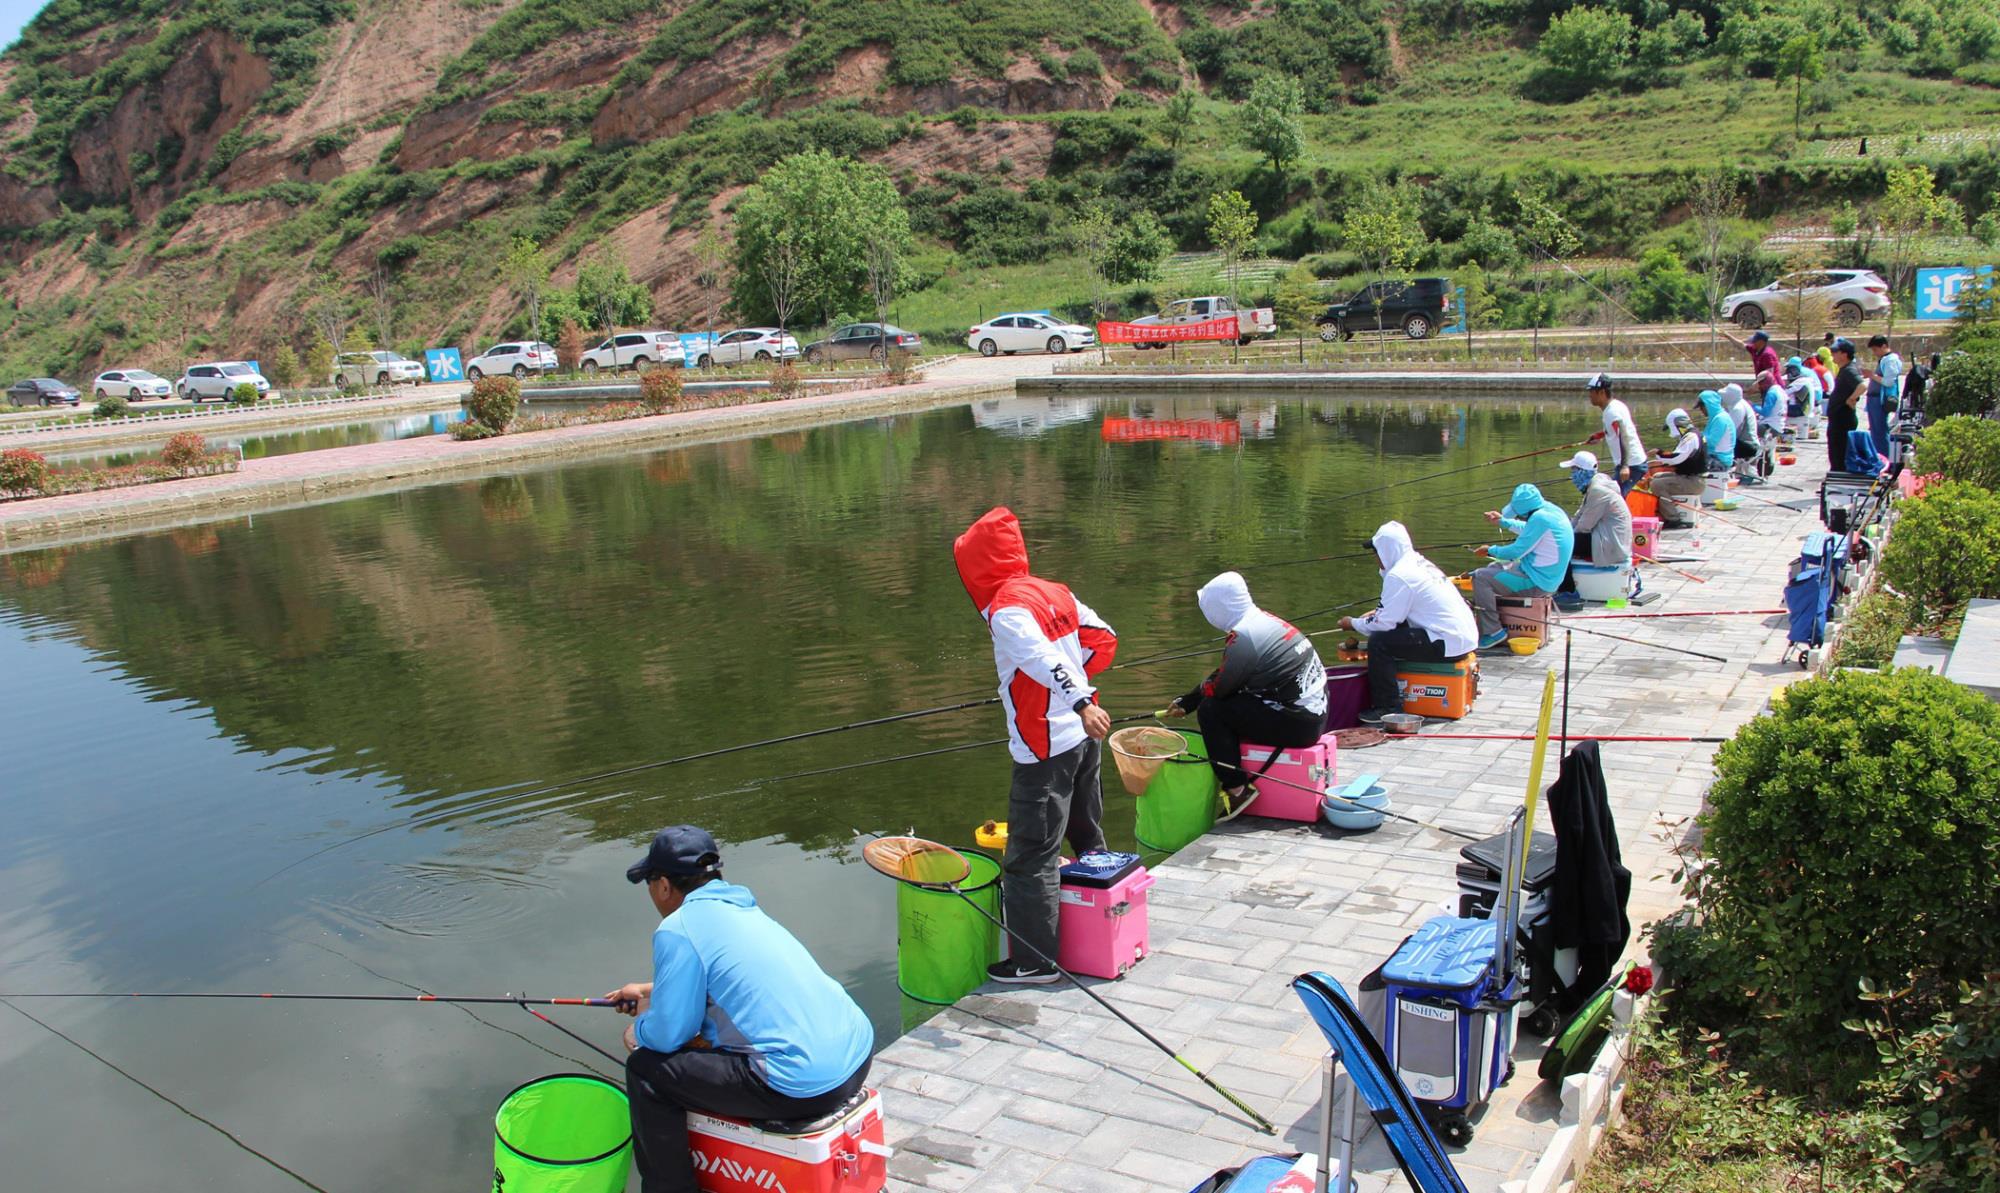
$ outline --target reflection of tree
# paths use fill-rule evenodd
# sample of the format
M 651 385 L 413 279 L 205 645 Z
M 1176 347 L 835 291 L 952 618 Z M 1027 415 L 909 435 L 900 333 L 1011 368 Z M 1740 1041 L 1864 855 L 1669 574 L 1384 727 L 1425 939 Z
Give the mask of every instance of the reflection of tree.
M 220 535 L 212 525 L 204 524 L 196 526 L 177 528 L 169 532 L 170 539 L 185 555 L 196 556 L 209 554 L 220 548 Z
M 1458 415 L 1332 402 L 1278 407 L 1276 439 L 1226 451 L 1184 443 L 1103 444 L 1090 423 L 1054 428 L 1032 442 L 973 434 L 970 408 L 815 430 L 784 443 L 753 440 L 352 500 L 263 516 L 205 555 L 166 534 L 8 557 L 0 603 L 52 620 L 153 691 L 208 706 L 222 730 L 260 751 L 310 750 L 314 769 L 388 776 L 398 816 L 489 816 L 566 812 L 594 837 L 634 837 L 664 822 L 699 820 L 730 840 L 778 835 L 813 849 L 840 849 L 851 827 L 908 826 L 954 841 L 1004 806 L 1005 754 L 986 750 L 765 788 L 753 779 L 995 736 L 999 718 L 983 709 L 665 770 L 512 810 L 495 790 L 986 694 L 994 682 L 986 636 L 950 560 L 950 539 L 992 504 L 1007 502 L 1025 519 L 1035 569 L 1071 584 L 1119 628 L 1130 656 L 1207 639 L 1192 593 L 1212 569 L 1347 550 L 1392 515 L 1434 542 L 1483 534 L 1477 505 L 1448 510 L 1446 500 L 1520 476 L 1506 467 L 1345 502 L 1332 499 L 1365 487 L 1577 438 L 1595 427 L 1589 408 L 1470 407 L 1463 444 L 1440 458 L 1439 429 Z M 1374 592 L 1375 569 L 1336 564 L 1250 571 L 1259 600 L 1282 613 L 1318 609 Z M 1154 706 L 1192 681 L 1203 660 L 1115 673 L 1106 697 L 1116 712 Z M 1161 417 L 1202 417 L 1198 404 L 1157 402 Z M 377 799 L 369 790 L 328 786 L 332 799 Z M 333 803 L 326 819 L 355 819 L 356 808 Z

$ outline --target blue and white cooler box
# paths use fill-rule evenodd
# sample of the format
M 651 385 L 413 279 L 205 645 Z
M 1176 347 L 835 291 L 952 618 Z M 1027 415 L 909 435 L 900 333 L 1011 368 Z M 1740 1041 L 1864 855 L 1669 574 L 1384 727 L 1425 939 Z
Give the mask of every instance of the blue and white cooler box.
M 1396 1074 L 1414 1097 L 1431 1108 L 1460 1116 L 1483 1104 L 1509 1074 L 1514 1027 L 1515 979 L 1494 973 L 1498 927 L 1492 920 L 1439 916 L 1429 921 L 1401 945 L 1381 969 L 1386 998 L 1384 1047 Z

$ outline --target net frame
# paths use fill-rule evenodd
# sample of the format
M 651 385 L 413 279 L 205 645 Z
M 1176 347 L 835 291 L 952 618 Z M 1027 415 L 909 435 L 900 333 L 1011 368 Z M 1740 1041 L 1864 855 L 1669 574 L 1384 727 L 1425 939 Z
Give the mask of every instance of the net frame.
M 954 890 L 971 875 L 971 863 L 960 851 L 928 839 L 906 835 L 875 838 L 862 846 L 863 859 L 872 869 L 900 883 L 927 890 Z
M 1138 725 L 1121 729 L 1109 735 L 1107 742 L 1122 785 L 1130 796 L 1143 796 L 1153 779 L 1167 762 L 1187 753 L 1187 739 L 1178 732 L 1158 725 Z M 1157 749 L 1172 746 L 1166 753 L 1141 752 L 1143 742 Z

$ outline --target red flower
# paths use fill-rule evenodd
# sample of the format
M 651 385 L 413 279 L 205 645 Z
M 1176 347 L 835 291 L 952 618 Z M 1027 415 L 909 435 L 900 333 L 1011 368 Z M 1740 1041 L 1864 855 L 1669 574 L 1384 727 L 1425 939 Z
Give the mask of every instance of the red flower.
M 1636 996 L 1643 996 L 1653 988 L 1655 976 L 1649 966 L 1634 966 L 1626 973 L 1622 986 L 1628 992 Z

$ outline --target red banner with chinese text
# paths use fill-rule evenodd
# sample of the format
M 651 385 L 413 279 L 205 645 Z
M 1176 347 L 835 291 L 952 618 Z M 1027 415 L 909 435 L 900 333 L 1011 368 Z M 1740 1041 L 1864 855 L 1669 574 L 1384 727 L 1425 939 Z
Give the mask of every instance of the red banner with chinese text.
M 1239 335 L 1239 317 L 1233 315 L 1189 324 L 1140 324 L 1121 322 L 1100 322 L 1097 326 L 1099 342 L 1105 344 L 1135 344 L 1237 339 Z

